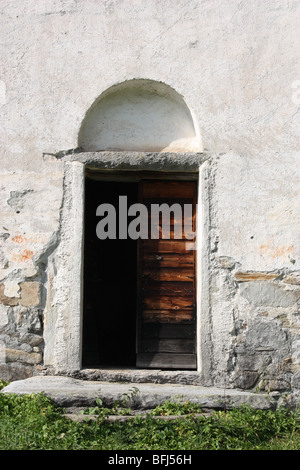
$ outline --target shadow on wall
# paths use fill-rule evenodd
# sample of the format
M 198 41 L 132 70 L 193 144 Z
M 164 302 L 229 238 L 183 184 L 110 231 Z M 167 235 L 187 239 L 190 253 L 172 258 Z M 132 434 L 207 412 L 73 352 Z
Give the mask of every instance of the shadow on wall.
M 203 151 L 200 135 L 191 112 L 182 97 L 173 89 L 164 83 L 143 79 L 135 79 L 113 86 L 104 92 L 90 108 L 83 122 L 79 133 L 78 146 L 85 151 L 93 151 L 112 150 L 116 151 L 185 152 L 199 152 Z

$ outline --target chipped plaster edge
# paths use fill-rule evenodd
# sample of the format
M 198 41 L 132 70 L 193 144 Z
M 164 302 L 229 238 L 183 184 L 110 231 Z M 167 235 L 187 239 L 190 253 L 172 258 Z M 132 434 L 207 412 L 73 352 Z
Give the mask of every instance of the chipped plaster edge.
M 83 259 L 84 237 L 83 227 L 84 209 L 84 185 L 85 177 L 84 164 L 77 162 L 67 162 L 65 166 L 64 189 L 64 197 L 62 209 L 60 243 L 52 261 L 54 272 L 51 289 L 52 297 L 51 302 L 48 306 L 45 317 L 45 366 L 53 366 L 58 372 L 67 370 L 72 371 L 80 369 L 81 365 L 82 319 L 83 275 Z
M 210 306 L 209 292 L 210 292 L 210 234 L 210 163 L 207 159 L 199 168 L 197 223 L 197 259 L 196 263 L 197 281 L 197 307 L 196 330 L 197 352 L 197 369 L 201 377 L 201 384 L 210 385 L 212 380 L 211 367 L 212 354 L 211 353 L 211 343 L 209 340 L 211 335 Z

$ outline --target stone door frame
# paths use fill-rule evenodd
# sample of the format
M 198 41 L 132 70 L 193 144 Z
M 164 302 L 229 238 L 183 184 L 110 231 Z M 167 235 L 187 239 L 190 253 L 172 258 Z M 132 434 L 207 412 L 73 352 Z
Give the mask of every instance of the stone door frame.
M 48 274 L 48 298 L 45 313 L 44 333 L 45 345 L 44 363 L 46 367 L 51 367 L 59 374 L 70 374 L 81 370 L 82 344 L 83 298 L 84 204 L 85 175 L 87 170 L 101 170 L 110 175 L 114 172 L 139 171 L 164 172 L 178 174 L 193 173 L 198 180 L 197 227 L 197 327 L 196 335 L 197 347 L 197 369 L 204 384 L 209 385 L 211 381 L 210 374 L 211 370 L 209 304 L 209 228 L 210 222 L 209 207 L 210 161 L 208 155 L 191 153 L 110 152 L 75 153 L 58 158 L 65 165 L 63 202 L 61 210 L 60 229 L 58 247 L 49 259 Z

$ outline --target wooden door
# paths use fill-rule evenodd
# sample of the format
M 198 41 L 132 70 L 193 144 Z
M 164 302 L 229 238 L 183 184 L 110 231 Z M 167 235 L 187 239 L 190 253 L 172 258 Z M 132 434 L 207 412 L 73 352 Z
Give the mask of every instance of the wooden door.
M 151 233 L 151 209 L 153 204 L 168 204 L 169 207 L 176 204 L 181 207 L 181 211 L 171 215 L 169 235 L 162 231 L 162 218 L 160 218 L 158 229 L 158 239 L 139 239 L 138 244 L 138 313 L 137 336 L 137 367 L 176 369 L 196 369 L 196 283 L 195 270 L 196 250 L 190 248 L 195 240 L 188 240 L 190 230 L 195 232 L 196 222 L 196 204 L 197 182 L 144 180 L 140 182 L 139 201 L 148 208 L 149 237 Z M 182 239 L 178 234 L 178 225 L 183 227 L 184 205 L 189 205 L 192 209 L 191 216 L 182 233 Z

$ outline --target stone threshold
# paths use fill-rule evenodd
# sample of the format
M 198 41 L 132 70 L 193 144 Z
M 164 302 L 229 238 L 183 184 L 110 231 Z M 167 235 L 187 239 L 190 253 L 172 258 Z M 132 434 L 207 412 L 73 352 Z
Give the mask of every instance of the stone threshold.
M 132 368 L 110 368 L 85 368 L 72 374 L 65 374 L 77 379 L 110 382 L 135 383 L 149 383 L 164 384 L 168 383 L 190 385 L 201 385 L 201 380 L 199 372 L 195 371 L 179 370 L 144 369 Z
M 32 394 L 44 392 L 56 405 L 65 408 L 91 407 L 96 405 L 96 399 L 100 398 L 104 407 L 110 407 L 117 401 L 132 409 L 139 410 L 153 409 L 167 401 L 182 403 L 188 402 L 197 403 L 205 410 L 227 410 L 244 405 L 248 405 L 257 409 L 275 409 L 277 405 L 276 396 L 272 395 L 242 391 L 231 389 L 225 390 L 213 387 L 205 387 L 197 385 L 144 383 L 130 382 L 126 383 L 106 382 L 78 379 L 62 376 L 37 376 L 23 380 L 19 380 L 11 383 L 2 389 L 1 393 Z

